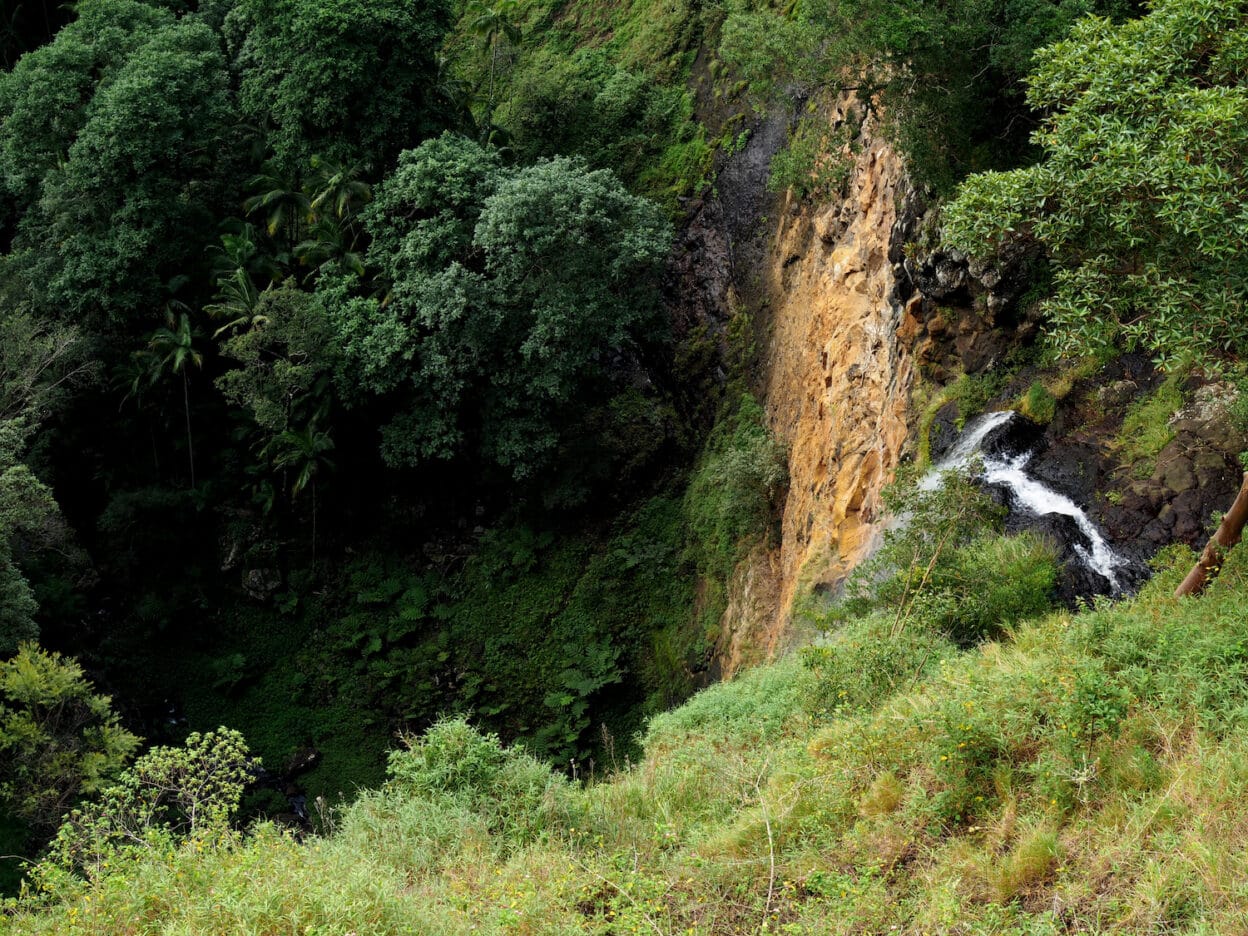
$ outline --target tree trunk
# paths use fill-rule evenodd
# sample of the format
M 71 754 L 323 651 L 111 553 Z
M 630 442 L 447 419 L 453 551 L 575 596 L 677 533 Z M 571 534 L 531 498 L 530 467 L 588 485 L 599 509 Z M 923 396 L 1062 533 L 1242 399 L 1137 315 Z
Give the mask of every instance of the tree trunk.
M 1240 542 L 1242 531 L 1248 519 L 1248 472 L 1245 473 L 1241 487 L 1230 509 L 1224 516 L 1216 532 L 1206 545 L 1197 563 L 1175 591 L 1175 597 L 1197 595 L 1202 591 L 1210 577 L 1217 575 L 1226 552 Z
M 184 407 L 186 423 L 186 428 L 188 440 L 188 454 L 190 474 L 190 486 L 193 490 L 195 486 L 195 475 L 191 423 L 191 419 L 189 409 L 189 383 L 185 369 L 182 374 L 183 378 L 184 392 Z
M 497 60 L 497 34 L 491 38 L 491 50 L 489 80 L 489 90 L 487 102 L 487 109 L 485 133 L 485 143 L 489 144 L 489 140 L 492 133 L 495 90 L 495 72 Z

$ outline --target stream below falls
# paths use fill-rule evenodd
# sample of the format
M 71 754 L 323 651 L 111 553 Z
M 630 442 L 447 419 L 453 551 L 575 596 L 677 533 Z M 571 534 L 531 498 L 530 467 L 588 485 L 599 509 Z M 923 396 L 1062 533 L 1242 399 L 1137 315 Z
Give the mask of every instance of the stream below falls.
M 1017 529 L 1040 527 L 1045 534 L 1057 538 L 1069 568 L 1072 560 L 1083 568 L 1082 585 L 1075 584 L 1074 593 L 1121 594 L 1139 578 L 1139 572 L 1127 558 L 1117 552 L 1081 506 L 1028 473 L 1028 464 L 1036 453 L 1037 445 L 1019 444 L 1019 434 L 1010 431 L 1020 417 L 1011 410 L 987 413 L 968 424 L 952 447 L 918 483 L 922 490 L 934 490 L 947 472 L 973 469 L 973 479 L 1001 493 L 1005 505 L 1010 512 L 1010 526 Z

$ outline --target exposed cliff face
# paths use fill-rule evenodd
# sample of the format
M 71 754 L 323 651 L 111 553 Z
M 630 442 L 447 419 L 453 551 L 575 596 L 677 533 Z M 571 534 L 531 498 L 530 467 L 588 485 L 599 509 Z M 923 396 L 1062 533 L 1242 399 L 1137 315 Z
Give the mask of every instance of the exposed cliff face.
M 1018 247 L 986 261 L 923 246 L 935 221 L 908 187 L 901 159 L 867 118 L 842 196 L 822 205 L 783 200 L 744 253 L 740 211 L 721 252 L 735 288 L 745 305 L 766 307 L 761 388 L 771 428 L 788 448 L 789 487 L 777 545 L 755 549 L 733 575 L 717 653 L 718 668 L 728 675 L 804 640 L 794 625 L 793 603 L 805 593 L 833 590 L 868 556 L 882 535 L 882 490 L 890 481 L 916 427 L 909 401 L 917 370 L 930 385 L 939 386 L 960 375 L 992 372 L 1037 335 L 1040 309 L 1024 299 L 1035 251 Z M 1201 389 L 1202 380 L 1188 380 L 1191 406 L 1169 419 L 1175 438 L 1145 467 L 1120 463 L 1116 441 L 1129 405 L 1161 382 L 1147 363 L 1129 356 L 1068 386 L 1036 452 L 1035 475 L 1084 507 L 1116 547 L 1144 570 L 1144 561 L 1167 542 L 1201 545 L 1213 512 L 1229 504 L 1240 484 L 1236 455 L 1248 442 L 1232 427 L 1216 387 Z M 1010 370 L 989 408 L 1014 406 L 1036 380 L 1056 377 L 1034 366 Z M 958 405 L 948 404 L 932 424 L 951 438 Z M 1070 600 L 1097 586 L 1066 576 L 1060 594 Z M 1045 528 L 1046 521 L 1021 514 L 1010 519 L 1008 529 Z M 758 158 L 747 163 L 753 174 L 741 190 L 757 191 Z M 830 116 L 844 121 L 852 100 L 845 99 Z
M 869 123 L 842 202 L 808 212 L 785 210 L 776 233 L 768 274 L 772 297 L 772 331 L 766 354 L 765 390 L 767 410 L 775 433 L 789 445 L 790 488 L 783 515 L 779 565 L 779 603 L 766 644 L 771 651 L 783 640 L 789 608 L 799 584 L 816 588 L 834 586 L 868 553 L 878 534 L 881 489 L 891 477 L 907 438 L 907 411 L 912 372 L 909 350 L 896 337 L 903 310 L 896 301 L 896 275 L 889 260 L 904 176 L 901 158 L 884 142 L 873 138 Z
M 880 533 L 880 491 L 891 478 L 907 439 L 908 400 L 912 377 L 911 351 L 897 336 L 906 311 L 898 298 L 897 275 L 906 275 L 889 260 L 906 183 L 900 157 L 876 134 L 868 117 L 842 198 L 823 205 L 784 203 L 772 226 L 768 248 L 761 260 L 761 291 L 768 307 L 769 329 L 763 352 L 765 405 L 773 431 L 788 447 L 790 486 L 782 517 L 780 543 L 771 554 L 756 551 L 738 571 L 721 644 L 725 671 L 780 650 L 796 637 L 790 625 L 792 603 L 799 590 L 834 588 L 869 552 Z M 845 119 L 849 101 L 842 101 L 832 120 Z

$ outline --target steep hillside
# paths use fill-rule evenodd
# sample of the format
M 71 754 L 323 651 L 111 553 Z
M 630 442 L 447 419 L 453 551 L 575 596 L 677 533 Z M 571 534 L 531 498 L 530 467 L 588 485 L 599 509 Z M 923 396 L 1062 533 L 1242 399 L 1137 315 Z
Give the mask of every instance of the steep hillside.
M 772 655 L 801 638 L 791 627 L 791 605 L 799 590 L 836 588 L 871 549 L 883 518 L 880 493 L 900 459 L 909 431 L 908 411 L 912 377 L 911 350 L 897 335 L 903 312 L 891 257 L 899 210 L 908 188 L 900 158 L 879 132 L 874 117 L 863 123 L 862 106 L 847 94 L 827 109 L 826 119 L 833 130 L 852 124 L 856 129 L 851 144 L 825 157 L 843 164 L 844 180 L 830 199 L 813 203 L 790 193 L 771 202 L 772 217 L 761 217 L 756 279 L 743 288 L 762 306 L 761 385 L 770 427 L 787 450 L 788 490 L 782 509 L 778 541 L 770 548 L 757 548 L 737 573 L 721 640 L 727 671 Z
M 1216 934 L 1248 932 L 1248 545 L 1237 545 L 1248 491 L 1248 0 L 826 0 L 813 4 L 563 0 L 85 0 L 39 27 L 13 12 L 0 77 L 0 893 L 0 932 L 78 936 L 490 934 Z M 1243 481 L 1243 497 L 1221 522 L 1233 535 L 1201 557 L 1203 595 L 1175 589 Z
M 1243 618 L 1248 569 L 1237 551 L 1210 593 L 1197 601 L 1168 597 L 1188 561 L 1158 575 L 1139 599 L 1074 615 L 1063 613 L 1019 626 L 1004 640 L 962 653 L 925 628 L 922 617 L 904 617 L 893 644 L 879 640 L 879 621 L 854 624 L 806 667 L 795 656 L 707 691 L 650 725 L 643 759 L 582 787 L 457 721 L 443 723 L 391 758 L 389 783 L 342 810 L 331 835 L 302 843 L 268 824 L 244 836 L 209 825 L 183 842 L 157 838 L 137 849 L 63 853 L 82 878 L 45 865 L 7 931 L 26 934 L 134 934 L 188 932 L 429 934 L 496 933 L 931 933 L 998 934 L 1239 932 L 1243 925 L 1248 754 L 1243 733 L 1248 704 Z

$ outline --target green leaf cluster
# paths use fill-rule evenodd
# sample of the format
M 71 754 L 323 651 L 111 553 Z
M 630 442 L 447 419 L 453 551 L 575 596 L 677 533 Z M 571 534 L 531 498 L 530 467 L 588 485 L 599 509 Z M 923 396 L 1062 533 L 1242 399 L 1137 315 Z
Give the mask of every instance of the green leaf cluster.
M 97 695 L 78 663 L 25 642 L 10 659 L 0 662 L 0 777 L 0 800 L 6 809 L 40 830 L 55 828 L 67 810 L 83 796 L 97 794 L 115 780 L 140 743 L 138 738 L 122 727 L 108 696 Z
M 0 80 L 0 176 L 16 206 L 17 234 L 8 264 L 47 309 L 76 316 L 101 316 L 114 328 L 165 298 L 167 281 L 192 266 L 212 221 L 222 175 L 229 172 L 229 160 L 219 158 L 231 137 L 227 63 L 214 30 L 193 17 L 176 18 L 168 11 L 132 0 L 91 0 L 50 44 L 27 54 Z
M 223 28 L 240 72 L 238 103 L 245 117 L 266 127 L 266 139 L 283 171 L 300 171 L 315 154 L 346 164 L 368 161 L 378 170 L 388 170 L 399 151 L 441 128 L 436 51 L 451 22 L 451 5 L 443 0 L 239 0 L 227 14 Z
M 412 464 L 472 451 L 522 478 L 540 468 L 587 401 L 608 391 L 609 363 L 658 333 L 657 278 L 671 232 L 655 205 L 625 192 L 614 174 L 561 158 L 525 167 L 502 168 L 497 155 L 464 138 L 444 135 L 402 155 L 397 172 L 380 186 L 363 219 L 373 242 L 368 256 L 391 286 L 385 300 L 340 296 L 328 313 L 342 348 L 341 382 L 373 394 L 397 394 L 402 403 L 394 419 L 382 431 L 382 454 L 391 464 Z
M 389 779 L 386 789 L 393 795 L 432 800 L 458 807 L 483 820 L 489 831 L 513 847 L 530 843 L 561 814 L 562 800 L 569 798 L 570 785 L 567 779 L 519 747 L 505 747 L 496 734 L 480 732 L 461 717 L 440 720 L 419 736 L 404 736 L 404 749 L 391 752 L 387 771 Z
M 1248 192 L 1248 103 L 1244 51 L 1248 17 L 1244 4 L 1204 0 L 1162 0 L 1143 18 L 1118 25 L 1098 17 L 1079 21 L 1068 38 L 1039 52 L 1028 85 L 1028 101 L 1042 117 L 1032 139 L 1045 153 L 1039 165 L 1002 173 L 986 173 L 968 179 L 946 212 L 946 236 L 951 244 L 978 255 L 989 255 L 1009 241 L 1042 244 L 1056 270 L 1053 296 L 1045 303 L 1054 342 L 1063 351 L 1085 353 L 1139 348 L 1169 368 L 1190 357 L 1207 363 L 1239 355 L 1248 340 L 1246 257 L 1248 218 L 1241 209 Z
M 217 841 L 227 837 L 245 788 L 259 764 L 252 756 L 242 735 L 228 728 L 205 733 L 192 732 L 181 747 L 154 747 L 143 755 L 96 799 L 69 813 L 41 862 L 33 868 L 31 876 L 43 890 L 51 891 L 68 875 L 88 873 L 120 857 L 165 853 L 180 840 Z
M 936 489 L 898 484 L 887 494 L 892 514 L 901 520 L 886 532 L 881 548 L 854 572 L 839 603 L 830 611 L 828 622 L 841 622 L 883 610 L 891 619 L 890 632 L 897 637 L 909 625 L 935 632 L 964 647 L 1000 635 L 1002 629 L 1051 609 L 1058 574 L 1057 557 L 1051 543 L 1033 534 L 1003 535 L 1004 510 L 966 478 L 948 473 Z

